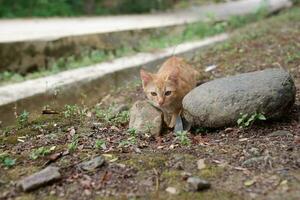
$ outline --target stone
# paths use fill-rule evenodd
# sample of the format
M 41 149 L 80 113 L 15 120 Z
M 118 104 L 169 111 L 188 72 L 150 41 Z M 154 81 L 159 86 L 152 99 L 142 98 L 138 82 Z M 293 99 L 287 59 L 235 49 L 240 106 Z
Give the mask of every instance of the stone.
M 294 82 L 290 74 L 282 69 L 266 69 L 266 70 L 247 73 L 237 75 L 218 79 L 205 83 L 195 88 L 186 95 L 183 100 L 183 112 L 185 119 L 195 126 L 218 128 L 236 124 L 242 113 L 251 115 L 255 113 L 263 113 L 266 119 L 279 118 L 286 114 L 292 106 L 294 104 L 296 91 Z
M 178 192 L 176 188 L 174 187 L 168 187 L 166 188 L 166 192 L 167 192 L 171 194 L 178 194 Z
M 249 149 L 249 153 L 250 153 L 255 156 L 259 156 L 260 154 L 260 150 L 257 148 L 253 147 Z
M 261 156 L 257 157 L 253 157 L 246 160 L 242 163 L 242 167 L 255 167 L 257 165 L 264 165 L 268 163 L 271 159 L 271 157 L 269 156 Z
M 150 134 L 154 136 L 160 134 L 162 127 L 163 121 L 162 112 L 160 111 L 149 103 L 150 102 L 144 101 L 139 101 L 135 102 L 130 111 L 130 117 L 129 128 L 133 128 L 133 129 L 137 130 L 138 133 L 143 134 Z
M 187 180 L 188 185 L 188 189 L 191 191 L 197 192 L 198 191 L 209 189 L 211 186 L 211 185 L 208 181 L 201 179 L 197 177 L 189 177 Z
M 80 169 L 88 171 L 93 171 L 98 168 L 104 165 L 105 164 L 105 160 L 102 156 L 98 156 L 88 161 L 80 163 L 78 166 Z
M 268 136 L 271 137 L 285 137 L 283 136 L 289 137 L 293 137 L 293 135 L 290 131 L 282 130 L 279 130 L 275 131 L 269 134 Z
M 18 186 L 25 192 L 33 190 L 47 184 L 51 183 L 60 179 L 61 177 L 61 175 L 58 167 L 49 166 L 44 169 L 27 177 L 26 177 L 17 183 Z
M 197 168 L 200 170 L 206 168 L 205 160 L 203 159 L 199 159 L 197 162 Z

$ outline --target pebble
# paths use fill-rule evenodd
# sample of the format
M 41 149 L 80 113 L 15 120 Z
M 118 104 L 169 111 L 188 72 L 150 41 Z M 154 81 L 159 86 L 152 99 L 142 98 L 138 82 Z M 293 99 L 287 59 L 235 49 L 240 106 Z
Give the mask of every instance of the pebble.
M 275 131 L 269 134 L 268 136 L 271 137 L 282 137 L 286 136 L 289 137 L 293 137 L 293 135 L 290 131 L 282 130 L 279 130 Z
M 200 170 L 206 168 L 205 161 L 204 159 L 199 159 L 197 162 L 197 168 Z
M 203 179 L 196 177 L 189 177 L 187 180 L 189 190 L 192 191 L 196 192 L 199 191 L 209 189 L 211 186 L 211 184 L 207 181 Z
M 174 187 L 168 187 L 167 189 L 166 187 L 166 192 L 167 192 L 171 194 L 178 194 L 178 192 L 176 188 Z
M 94 171 L 95 169 L 100 167 L 104 165 L 105 164 L 105 160 L 102 156 L 98 156 L 96 157 L 91 160 L 84 162 L 83 162 L 78 165 L 80 169 L 82 169 L 88 171 Z

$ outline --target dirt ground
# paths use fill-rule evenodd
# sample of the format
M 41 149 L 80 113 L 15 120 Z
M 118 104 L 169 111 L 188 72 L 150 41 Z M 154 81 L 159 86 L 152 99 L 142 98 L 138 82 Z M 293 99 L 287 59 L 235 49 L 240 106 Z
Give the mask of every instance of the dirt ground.
M 233 39 L 198 53 L 189 61 L 202 71 L 202 82 L 224 76 L 274 67 L 282 67 L 289 71 L 294 78 L 297 89 L 296 100 L 291 112 L 287 112 L 287 116 L 277 121 L 271 121 L 259 122 L 248 128 L 228 127 L 216 130 L 209 130 L 202 128 L 195 128 L 187 135 L 192 144 L 188 145 L 181 144 L 171 131 L 166 131 L 165 135 L 154 137 L 146 135 L 138 135 L 133 138 L 128 131 L 128 117 L 124 116 L 114 120 L 106 116 L 112 111 L 108 110 L 82 109 L 78 111 L 53 115 L 44 115 L 28 124 L 2 129 L 0 137 L 0 149 L 12 158 L 16 159 L 16 163 L 11 167 L 6 167 L 2 163 L 0 174 L 0 199 L 223 199 L 281 199 L 291 200 L 300 198 L 300 16 L 300 10 L 297 8 L 248 26 L 233 33 Z M 50 161 L 50 165 L 58 166 L 63 177 L 57 182 L 28 193 L 21 192 L 15 185 L 18 180 L 45 167 Z M 106 109 L 113 101 L 116 106 L 125 104 L 130 106 L 134 101 L 144 98 L 140 84 L 136 83 L 120 89 L 103 98 L 99 106 Z M 211 189 L 199 192 L 190 192 L 187 187 L 186 177 L 191 175 L 201 177 L 211 183 Z M 106 164 L 92 172 L 86 172 L 79 169 L 77 164 L 101 154 L 106 159 Z M 29 159 L 35 148 L 56 146 L 49 154 L 44 156 L 40 155 L 37 159 Z M 213 64 L 218 67 L 211 72 L 205 74 L 202 69 Z M 197 164 L 198 159 L 204 159 L 205 165 L 204 169 L 198 169 Z M 94 147 L 97 140 L 105 140 L 105 147 Z M 175 187 L 178 194 L 172 194 L 165 191 L 169 187 Z

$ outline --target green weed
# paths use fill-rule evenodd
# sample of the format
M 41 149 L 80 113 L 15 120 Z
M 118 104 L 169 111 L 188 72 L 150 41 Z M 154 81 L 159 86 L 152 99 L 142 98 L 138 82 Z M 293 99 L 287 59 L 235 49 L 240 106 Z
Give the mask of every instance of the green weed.
M 191 143 L 190 139 L 188 137 L 188 132 L 186 131 L 179 131 L 175 133 L 176 140 L 178 140 L 180 144 L 185 146 L 189 146 Z
M 97 118 L 104 122 L 105 124 L 110 125 L 114 125 L 116 126 L 125 124 L 129 122 L 129 111 L 124 111 L 117 113 L 114 112 L 114 110 L 115 106 L 110 106 L 110 107 L 106 109 L 102 109 L 98 106 L 97 105 L 94 109 L 95 114 Z
M 17 118 L 17 121 L 18 125 L 22 127 L 26 125 L 27 123 L 28 125 L 28 121 L 30 113 L 24 110 Z
M 240 113 L 241 116 L 240 117 L 237 121 L 237 123 L 239 127 L 240 128 L 244 128 L 252 126 L 253 123 L 259 120 L 266 120 L 266 118 L 263 113 L 259 113 L 255 112 L 255 113 L 251 115 L 247 114 Z
M 40 147 L 36 149 L 35 149 L 31 152 L 29 156 L 31 158 L 29 159 L 35 160 L 40 157 L 46 156 L 47 155 L 54 151 L 56 147 L 54 146 L 50 147 Z
M 65 105 L 65 107 L 63 113 L 65 118 L 69 118 L 79 116 L 80 118 L 84 118 L 83 117 L 85 114 L 84 110 L 82 109 L 77 105 Z
M 15 165 L 16 163 L 16 159 L 11 158 L 8 154 L 4 153 L 1 153 L 0 156 L 0 161 L 3 165 L 5 167 L 9 168 Z
M 95 143 L 94 147 L 97 149 L 102 149 L 103 150 L 107 149 L 106 142 L 103 140 L 96 140 Z
M 118 147 L 126 147 L 134 145 L 137 143 L 136 137 L 131 136 L 131 137 L 128 138 L 128 139 L 120 141 Z

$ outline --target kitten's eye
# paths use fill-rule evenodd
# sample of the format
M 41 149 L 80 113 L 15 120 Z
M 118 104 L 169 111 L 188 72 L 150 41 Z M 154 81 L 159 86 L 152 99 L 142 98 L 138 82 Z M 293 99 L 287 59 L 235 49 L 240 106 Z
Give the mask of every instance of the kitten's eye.
M 166 91 L 165 94 L 165 96 L 167 96 L 171 95 L 171 91 Z
M 151 92 L 152 97 L 153 96 L 157 96 L 157 93 L 155 92 Z

